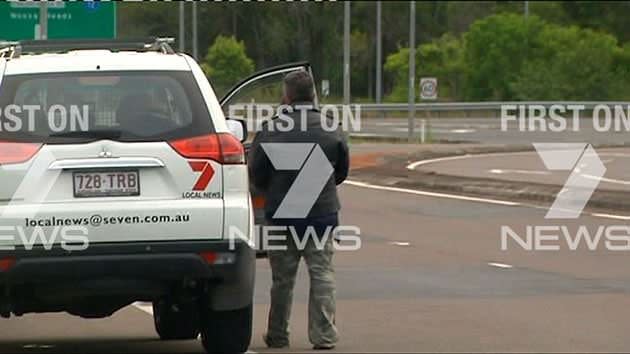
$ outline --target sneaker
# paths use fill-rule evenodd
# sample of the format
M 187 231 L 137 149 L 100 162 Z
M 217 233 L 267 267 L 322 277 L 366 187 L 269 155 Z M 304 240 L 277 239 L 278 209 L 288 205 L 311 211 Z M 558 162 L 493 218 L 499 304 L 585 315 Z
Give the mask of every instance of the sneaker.
M 315 350 L 331 350 L 335 348 L 335 345 L 333 344 L 317 344 L 313 346 L 314 351 Z
M 274 349 L 283 348 L 288 348 L 289 344 L 288 340 L 286 341 L 276 341 L 272 340 L 270 336 L 266 334 L 264 334 L 262 338 L 264 342 L 268 348 L 276 348 Z

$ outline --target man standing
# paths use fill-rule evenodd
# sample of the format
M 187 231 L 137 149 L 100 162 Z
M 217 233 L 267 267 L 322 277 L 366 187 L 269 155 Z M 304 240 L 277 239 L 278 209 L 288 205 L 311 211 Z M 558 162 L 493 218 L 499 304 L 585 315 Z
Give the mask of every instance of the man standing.
M 289 347 L 288 325 L 291 311 L 293 290 L 300 259 L 304 258 L 308 268 L 310 280 L 309 307 L 309 338 L 315 349 L 333 349 L 339 338 L 335 322 L 335 292 L 334 271 L 332 263 L 333 248 L 332 231 L 338 224 L 338 211 L 340 207 L 336 186 L 344 181 L 348 174 L 349 158 L 347 142 L 339 127 L 333 130 L 329 129 L 331 122 L 314 107 L 314 86 L 311 76 L 305 71 L 295 71 L 285 76 L 283 103 L 287 105 L 286 112 L 266 123 L 252 142 L 249 159 L 250 179 L 266 198 L 265 215 L 269 225 L 286 227 L 285 241 L 273 245 L 268 254 L 272 272 L 271 306 L 268 321 L 268 330 L 263 339 L 269 348 Z M 301 161 L 301 169 L 274 168 L 289 162 L 292 156 Z M 284 158 L 284 163 L 275 162 Z M 275 166 L 270 157 L 274 158 Z

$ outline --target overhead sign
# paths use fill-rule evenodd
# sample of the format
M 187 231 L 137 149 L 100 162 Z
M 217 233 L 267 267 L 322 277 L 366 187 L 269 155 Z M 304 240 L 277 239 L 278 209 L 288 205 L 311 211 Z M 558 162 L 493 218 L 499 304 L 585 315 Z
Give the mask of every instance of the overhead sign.
M 420 83 L 420 94 L 422 100 L 436 100 L 438 96 L 437 91 L 438 86 L 438 82 L 437 78 L 431 77 L 424 77 L 426 78 L 421 78 Z
M 63 1 L 47 1 L 48 11 L 48 39 L 78 39 L 85 38 L 111 39 L 116 38 L 116 2 L 88 1 L 67 2 Z M 0 40 L 26 40 L 39 38 L 39 21 L 40 2 L 34 1 L 0 1 Z

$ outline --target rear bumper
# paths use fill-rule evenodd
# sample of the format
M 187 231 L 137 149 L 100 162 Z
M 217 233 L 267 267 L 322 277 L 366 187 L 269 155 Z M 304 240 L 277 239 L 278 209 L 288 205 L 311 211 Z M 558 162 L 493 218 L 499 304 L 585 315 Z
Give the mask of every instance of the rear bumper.
M 59 248 L 48 250 L 41 249 L 5 251 L 0 252 L 0 258 L 10 256 L 15 257 L 16 262 L 7 272 L 0 272 L 0 288 L 4 293 L 5 299 L 15 297 L 24 289 L 35 289 L 53 297 L 58 293 L 69 297 L 112 296 L 128 296 L 137 300 L 154 298 L 164 295 L 176 284 L 209 284 L 210 306 L 218 310 L 229 310 L 243 307 L 252 303 L 255 272 L 255 253 L 245 242 L 213 241 L 153 242 L 94 244 L 84 251 L 70 253 Z M 200 252 L 213 252 L 232 255 L 230 263 L 210 264 L 200 256 Z

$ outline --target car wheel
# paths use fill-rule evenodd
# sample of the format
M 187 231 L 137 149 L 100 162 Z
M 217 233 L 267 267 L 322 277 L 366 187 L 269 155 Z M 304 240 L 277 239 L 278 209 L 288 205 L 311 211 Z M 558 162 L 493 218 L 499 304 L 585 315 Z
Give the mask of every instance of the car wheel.
M 252 304 L 244 308 L 231 311 L 207 311 L 203 319 L 201 331 L 203 345 L 207 353 L 211 354 L 218 353 L 243 353 L 247 351 L 251 340 L 252 332 Z
M 153 303 L 153 312 L 155 328 L 161 340 L 179 340 L 194 339 L 198 337 L 199 331 L 199 322 L 198 309 L 194 302 L 184 304 L 176 303 L 175 304 L 168 301 L 161 300 Z

